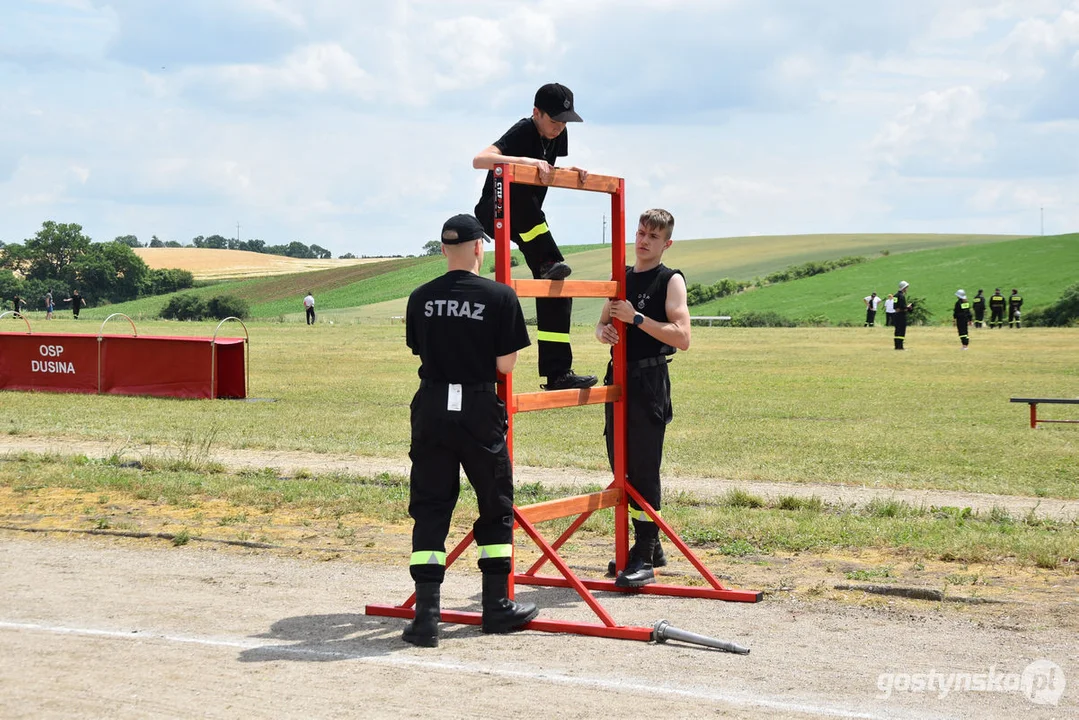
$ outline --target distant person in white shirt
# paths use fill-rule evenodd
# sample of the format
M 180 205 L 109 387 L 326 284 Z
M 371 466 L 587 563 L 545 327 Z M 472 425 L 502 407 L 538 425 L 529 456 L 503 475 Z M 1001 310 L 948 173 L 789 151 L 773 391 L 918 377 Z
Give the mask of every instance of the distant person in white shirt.
M 874 291 L 871 295 L 864 298 L 866 309 L 866 314 L 865 327 L 875 327 L 875 316 L 881 300 Z
M 314 307 L 315 303 L 312 293 L 310 290 L 303 300 L 303 302 L 306 312 L 306 320 L 308 325 L 314 325 L 316 319 Z
M 885 300 L 886 326 L 893 326 L 893 318 L 895 310 L 894 305 L 894 295 L 889 294 Z

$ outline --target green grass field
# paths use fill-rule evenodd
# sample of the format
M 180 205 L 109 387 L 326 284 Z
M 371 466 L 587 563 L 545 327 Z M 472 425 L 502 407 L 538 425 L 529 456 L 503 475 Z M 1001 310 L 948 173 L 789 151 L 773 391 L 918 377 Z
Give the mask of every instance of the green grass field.
M 904 279 L 912 284 L 907 296 L 924 297 L 936 323 L 950 325 L 956 290 L 963 287 L 971 298 L 982 287 L 987 298 L 999 286 L 1007 297 L 1014 287 L 1024 296 L 1024 312 L 1056 301 L 1065 289 L 1076 282 L 1079 265 L 1079 234 L 1058 236 L 1025 238 L 980 245 L 943 248 L 877 258 L 870 262 L 799 280 L 751 290 L 744 293 L 697 306 L 690 310 L 695 315 L 717 315 L 756 311 L 773 311 L 791 319 L 821 318 L 832 324 L 862 324 L 865 316 L 863 298 L 874 291 L 882 297 L 895 292 L 899 281 Z M 882 306 L 878 318 L 883 323 Z
M 669 428 L 665 466 L 670 473 L 768 481 L 845 483 L 879 487 L 936 488 L 1054 498 L 1079 498 L 1079 430 L 1064 424 L 1029 430 L 1026 405 L 1008 403 L 1009 396 L 1079 397 L 1076 330 L 1061 329 L 986 330 L 974 333 L 970 352 L 961 352 L 952 328 L 912 328 L 906 353 L 896 353 L 884 328 L 773 329 L 697 328 L 690 353 L 680 353 L 672 366 L 676 420 Z M 417 362 L 404 345 L 404 326 L 301 325 L 251 322 L 250 396 L 277 402 L 192 401 L 146 398 L 15 392 L 0 393 L 0 432 L 109 440 L 121 450 L 125 443 L 162 443 L 301 450 L 404 458 L 408 444 L 408 404 L 416 385 Z M 528 465 L 605 469 L 600 409 L 594 406 L 517 415 L 515 445 L 516 461 Z M 574 331 L 577 370 L 602 373 L 607 350 L 584 328 Z M 212 334 L 214 324 L 140 323 L 139 334 Z M 518 392 L 538 389 L 534 349 L 524 350 L 514 382 Z M 48 331 L 96 331 L 98 324 L 61 320 L 48 324 Z M 1048 417 L 1069 417 L 1070 407 L 1046 408 Z

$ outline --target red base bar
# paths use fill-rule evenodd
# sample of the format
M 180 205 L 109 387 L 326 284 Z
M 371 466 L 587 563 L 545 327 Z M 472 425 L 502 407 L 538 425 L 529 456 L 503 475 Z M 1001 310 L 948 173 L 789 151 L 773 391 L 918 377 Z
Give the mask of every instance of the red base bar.
M 525 625 L 520 629 L 546 632 L 563 633 L 649 642 L 653 640 L 653 628 L 629 626 L 607 626 L 597 624 L 545 619 L 537 619 Z M 380 616 L 410 619 L 414 618 L 414 609 L 409 607 L 380 605 L 366 605 L 365 614 L 371 616 Z M 440 614 L 443 622 L 474 625 L 481 625 L 482 617 L 481 613 L 446 610 L 441 610 Z
M 755 603 L 763 600 L 763 592 L 757 591 L 726 589 L 720 590 L 704 587 L 652 584 L 637 588 L 616 587 L 613 580 L 595 580 L 581 579 L 581 583 L 590 590 L 617 592 L 712 599 L 739 602 Z M 517 574 L 513 577 L 515 583 L 526 585 L 561 587 L 571 587 L 570 583 L 563 577 Z

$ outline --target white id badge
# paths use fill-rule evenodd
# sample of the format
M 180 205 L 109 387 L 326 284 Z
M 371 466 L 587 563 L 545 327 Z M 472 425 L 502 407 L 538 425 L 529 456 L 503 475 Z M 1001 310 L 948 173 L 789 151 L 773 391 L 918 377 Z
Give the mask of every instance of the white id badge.
M 459 384 L 448 384 L 447 411 L 461 411 L 462 407 L 462 386 Z

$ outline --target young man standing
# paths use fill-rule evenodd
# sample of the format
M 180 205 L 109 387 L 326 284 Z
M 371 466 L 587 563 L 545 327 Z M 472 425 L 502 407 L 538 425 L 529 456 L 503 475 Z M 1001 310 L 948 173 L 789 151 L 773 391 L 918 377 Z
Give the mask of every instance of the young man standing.
M 989 324 L 990 329 L 1003 327 L 1004 321 L 1005 299 L 1001 292 L 1001 288 L 996 288 L 994 293 L 989 300 L 989 305 L 991 313 Z
M 907 302 L 906 292 L 909 287 L 909 283 L 905 281 L 900 281 L 894 300 L 894 314 L 893 318 L 894 328 L 894 350 L 904 350 L 905 334 L 907 326 L 907 313 L 912 309 L 912 305 Z
M 974 316 L 974 328 L 983 328 L 984 317 L 986 305 L 986 301 L 983 289 L 979 289 L 976 295 L 972 300 L 972 309 Z
M 495 205 L 493 168 L 498 162 L 536 166 L 541 182 L 547 182 L 558 158 L 568 155 L 568 138 L 567 123 L 583 121 L 574 109 L 572 92 L 563 85 L 553 83 L 542 86 L 536 93 L 532 115 L 517 122 L 498 140 L 475 156 L 472 167 L 489 171 L 475 213 L 488 235 L 494 236 Z M 511 239 L 519 247 L 535 279 L 564 280 L 571 272 L 555 242 L 542 208 L 548 188 L 544 186 L 515 185 L 510 195 Z M 545 390 L 584 388 L 593 386 L 598 381 L 594 375 L 576 375 L 571 368 L 573 356 L 570 341 L 572 298 L 536 298 L 539 357 L 539 374 L 546 377 Z M 586 179 L 588 171 L 572 166 L 582 181 Z
M 302 301 L 305 309 L 307 326 L 315 324 L 316 319 L 314 307 L 315 307 L 315 301 L 310 289 Z
M 875 316 L 881 300 L 874 291 L 871 295 L 864 298 L 864 302 L 866 307 L 866 312 L 865 327 L 875 327 Z
M 1023 300 L 1017 289 L 1013 289 L 1008 300 L 1008 305 L 1009 327 L 1014 328 L 1021 328 L 1021 308 Z
M 662 262 L 663 254 L 672 244 L 674 217 L 667 210 L 651 209 L 640 216 L 635 243 L 635 265 L 626 268 L 626 300 L 610 300 L 603 308 L 595 333 L 601 343 L 613 345 L 621 340 L 612 318 L 625 322 L 627 366 L 626 396 L 627 408 L 627 480 L 658 513 L 661 508 L 660 470 L 666 426 L 673 417 L 668 369 L 669 358 L 678 350 L 688 350 L 692 339 L 685 278 L 680 270 L 667 268 Z M 655 582 L 653 567 L 667 564 L 659 543 L 659 526 L 631 499 L 634 539 L 627 566 L 614 582 L 618 587 L 640 587 Z M 609 460 L 613 469 L 613 405 L 607 403 L 604 429 Z M 613 366 L 609 363 L 605 383 L 613 383 Z
M 969 333 L 968 328 L 971 318 L 971 306 L 963 289 L 956 290 L 955 296 L 958 298 L 953 309 L 953 318 L 961 343 L 961 350 L 967 350 L 969 346 Z
M 512 467 L 505 438 L 508 425 L 505 405 L 496 393 L 497 372 L 511 373 L 519 350 L 530 344 L 519 300 L 511 287 L 480 277 L 486 236 L 476 217 L 458 214 L 444 223 L 441 240 L 449 271 L 416 289 L 409 297 L 406 314 L 406 343 L 420 359 L 420 386 L 411 402 L 410 489 L 409 515 L 414 519 L 410 572 L 416 587 L 415 618 L 404 630 L 403 640 L 419 646 L 437 647 L 440 616 L 440 587 L 445 575 L 445 541 L 460 488 L 459 476 L 462 467 L 477 496 L 479 515 L 473 526 L 482 577 L 482 631 L 503 634 L 530 622 L 539 612 L 533 603 L 516 603 L 508 598 L 508 580 L 512 565 L 513 497 Z

